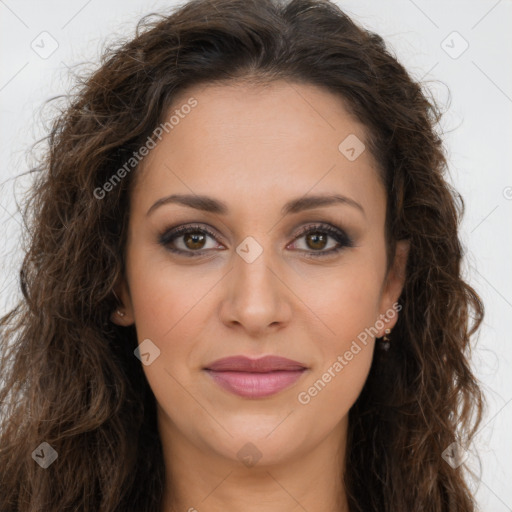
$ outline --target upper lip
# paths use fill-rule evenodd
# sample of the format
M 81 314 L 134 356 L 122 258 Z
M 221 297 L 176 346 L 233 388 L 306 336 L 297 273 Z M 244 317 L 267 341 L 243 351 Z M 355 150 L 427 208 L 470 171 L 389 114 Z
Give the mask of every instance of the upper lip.
M 219 359 L 207 365 L 204 369 L 215 371 L 234 371 L 260 373 L 275 371 L 294 371 L 306 369 L 307 367 L 301 363 L 293 360 L 278 356 L 274 356 L 270 355 L 255 359 L 240 355 Z

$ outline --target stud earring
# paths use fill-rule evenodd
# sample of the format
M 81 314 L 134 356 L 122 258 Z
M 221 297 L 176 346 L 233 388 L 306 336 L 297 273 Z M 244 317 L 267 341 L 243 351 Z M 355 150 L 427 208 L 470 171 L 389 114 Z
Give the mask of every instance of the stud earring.
M 390 346 L 390 339 L 388 336 L 391 332 L 390 328 L 385 330 L 385 334 L 383 337 L 380 341 L 379 346 L 382 350 L 387 351 L 389 350 Z
M 125 315 L 125 313 L 119 309 L 115 312 L 121 317 L 124 317 Z

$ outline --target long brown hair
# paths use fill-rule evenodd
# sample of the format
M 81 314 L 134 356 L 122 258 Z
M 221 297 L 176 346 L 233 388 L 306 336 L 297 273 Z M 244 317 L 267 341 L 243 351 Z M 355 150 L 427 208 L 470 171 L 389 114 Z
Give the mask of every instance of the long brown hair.
M 1 512 L 38 511 L 153 512 L 160 509 L 164 482 L 163 454 L 156 426 L 156 402 L 134 351 L 137 346 L 135 327 L 121 328 L 111 323 L 110 316 L 117 304 L 113 290 L 123 272 L 129 197 L 136 168 L 100 199 L 97 192 L 148 138 L 163 120 L 175 97 L 191 85 L 240 81 L 263 84 L 278 80 L 315 85 L 340 96 L 367 129 L 370 150 L 379 163 L 387 194 L 386 237 L 389 257 L 397 240 L 408 238 L 411 245 L 399 320 L 392 334 L 392 348 L 386 353 L 375 353 L 369 377 L 350 413 L 345 482 L 351 512 L 374 511 L 470 512 L 476 509 L 463 464 L 453 468 L 442 454 L 454 442 L 467 447 L 481 420 L 484 398 L 468 363 L 470 336 L 477 331 L 484 314 L 480 297 L 461 277 L 462 249 L 457 230 L 464 208 L 462 197 L 447 183 L 444 151 L 437 127 L 441 112 L 422 84 L 415 82 L 387 49 L 381 37 L 358 26 L 334 4 L 326 0 L 192 0 L 168 15 L 149 15 L 140 21 L 133 40 L 107 48 L 97 71 L 80 77 L 65 109 L 53 120 L 44 156 L 33 170 L 34 185 L 23 207 L 29 242 L 20 273 L 21 302 L 1 320 L 2 357 L 1 361 L 0 508 Z M 56 461 L 43 470 L 31 455 L 45 441 L 59 454 Z

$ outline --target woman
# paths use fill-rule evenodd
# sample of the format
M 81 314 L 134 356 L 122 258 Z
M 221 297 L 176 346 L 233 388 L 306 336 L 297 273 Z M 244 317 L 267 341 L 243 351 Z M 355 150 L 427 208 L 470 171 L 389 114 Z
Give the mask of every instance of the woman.
M 476 292 L 462 279 L 458 223 L 463 210 L 462 197 L 445 182 L 446 163 L 441 140 L 435 130 L 440 111 L 384 46 L 382 38 L 359 27 L 330 1 L 196 0 L 155 21 L 142 20 L 136 38 L 106 53 L 99 69 L 84 80 L 71 103 L 52 127 L 47 155 L 39 168 L 27 207 L 31 241 L 19 278 L 24 299 L 2 322 L 3 362 L 0 503 L 1 511 L 160 511 L 197 510 L 292 511 L 474 511 L 475 503 L 465 479 L 464 452 L 480 421 L 484 401 L 466 356 L 471 336 L 482 322 L 483 306 Z

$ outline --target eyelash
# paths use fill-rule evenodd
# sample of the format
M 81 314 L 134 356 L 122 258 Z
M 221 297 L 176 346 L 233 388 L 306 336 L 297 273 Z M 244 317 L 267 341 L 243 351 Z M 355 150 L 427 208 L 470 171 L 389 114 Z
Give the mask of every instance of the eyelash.
M 302 251 L 307 253 L 309 257 L 315 258 L 329 256 L 339 252 L 346 247 L 354 247 L 354 242 L 344 231 L 329 224 L 318 224 L 303 227 L 294 239 L 294 241 L 310 233 L 316 233 L 327 234 L 340 244 L 339 247 L 332 248 L 326 251 L 319 250 L 317 251 Z M 197 225 L 190 225 L 186 226 L 182 226 L 166 231 L 159 236 L 159 243 L 169 251 L 189 257 L 199 257 L 211 249 L 201 251 L 183 250 L 174 248 L 170 246 L 173 241 L 181 236 L 190 233 L 201 233 L 209 235 L 216 240 L 216 235 L 208 228 Z

